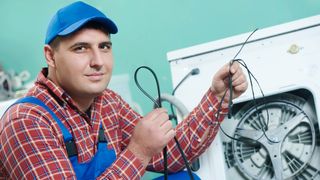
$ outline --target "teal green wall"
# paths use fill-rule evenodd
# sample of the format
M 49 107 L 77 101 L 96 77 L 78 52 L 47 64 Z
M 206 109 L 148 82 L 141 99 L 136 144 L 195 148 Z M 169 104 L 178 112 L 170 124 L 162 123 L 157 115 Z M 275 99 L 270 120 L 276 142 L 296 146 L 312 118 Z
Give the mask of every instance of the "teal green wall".
M 130 88 L 134 100 L 142 106 L 144 113 L 152 110 L 152 104 L 136 87 L 133 80 L 134 70 L 141 65 L 147 65 L 154 69 L 158 76 L 163 92 L 171 92 L 172 88 L 170 69 L 166 57 L 166 53 L 173 50 L 211 41 L 251 31 L 257 28 L 263 28 L 311 16 L 320 14 L 320 0 L 268 0 L 264 1 L 254 0 L 225 0 L 221 1 L 213 0 L 128 0 L 87 0 L 87 2 L 99 8 L 114 20 L 119 28 L 119 33 L 113 37 L 115 62 L 114 74 L 128 73 L 131 77 L 130 82 Z M 51 17 L 57 9 L 74 1 L 68 0 L 0 0 L 0 63 L 7 69 L 14 69 L 18 72 L 25 69 L 29 70 L 34 79 L 41 67 L 45 65 L 42 49 L 47 24 Z M 141 82 L 155 95 L 154 83 L 152 78 L 142 78 Z M 145 70 L 141 75 L 149 75 Z
M 141 65 L 147 65 L 154 69 L 158 76 L 163 92 L 171 92 L 172 86 L 169 64 L 166 58 L 166 53 L 173 50 L 211 41 L 246 32 L 259 28 L 267 27 L 298 19 L 320 14 L 320 0 L 270 0 L 266 1 L 248 0 L 235 1 L 231 0 L 218 1 L 214 0 L 163 0 L 159 1 L 149 0 L 88 0 L 87 2 L 97 7 L 114 19 L 119 28 L 119 33 L 112 37 L 114 45 L 115 63 L 114 74 L 128 73 L 131 77 L 130 82 L 130 87 L 134 101 L 140 104 L 145 112 L 151 111 L 152 102 L 140 93 L 134 84 L 133 77 L 134 70 Z M 42 50 L 45 32 L 48 22 L 57 9 L 74 1 L 68 0 L 0 0 L 0 63 L 7 69 L 14 69 L 19 72 L 25 69 L 29 70 L 34 78 L 45 63 Z M 150 77 L 139 80 L 155 95 L 155 90 L 153 79 Z M 139 77 L 150 74 L 143 70 Z

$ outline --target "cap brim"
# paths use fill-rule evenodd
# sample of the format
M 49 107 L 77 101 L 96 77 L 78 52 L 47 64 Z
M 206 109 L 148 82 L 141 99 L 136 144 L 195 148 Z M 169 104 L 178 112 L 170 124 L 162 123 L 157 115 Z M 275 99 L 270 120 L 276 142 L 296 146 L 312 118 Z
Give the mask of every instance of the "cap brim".
M 85 24 L 92 21 L 98 22 L 102 24 L 108 31 L 108 32 L 112 34 L 116 34 L 118 31 L 117 27 L 114 22 L 107 18 L 101 17 L 90 17 L 77 22 L 64 29 L 64 30 L 59 33 L 58 34 L 58 35 L 63 36 L 67 35 L 71 33 L 72 33 L 77 30 Z

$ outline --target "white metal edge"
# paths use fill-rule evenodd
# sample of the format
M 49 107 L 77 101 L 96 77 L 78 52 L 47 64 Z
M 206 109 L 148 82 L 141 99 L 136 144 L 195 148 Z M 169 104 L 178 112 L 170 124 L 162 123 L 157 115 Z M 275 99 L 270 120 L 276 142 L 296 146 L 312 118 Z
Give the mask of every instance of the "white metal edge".
M 169 62 L 175 60 L 182 59 L 182 58 L 211 51 L 222 48 L 234 45 L 239 43 L 240 42 L 244 42 L 251 32 L 247 32 L 249 33 L 246 33 L 218 40 L 214 40 L 214 41 L 193 46 L 172 51 L 168 52 L 167 55 L 167 59 Z M 258 30 L 250 39 L 250 40 L 254 40 L 263 38 L 291 31 L 305 27 L 316 25 L 320 23 L 320 15 L 315 15 L 317 16 L 313 16 L 282 24 Z

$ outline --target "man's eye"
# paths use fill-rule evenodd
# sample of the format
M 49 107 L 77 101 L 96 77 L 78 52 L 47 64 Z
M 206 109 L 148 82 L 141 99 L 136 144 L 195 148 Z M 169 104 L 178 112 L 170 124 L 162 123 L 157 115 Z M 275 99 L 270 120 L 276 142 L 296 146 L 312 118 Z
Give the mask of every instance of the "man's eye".
M 75 46 L 74 51 L 79 52 L 81 52 L 87 49 L 86 48 L 85 46 L 79 46 L 77 47 L 76 48 Z
M 112 45 L 108 43 L 104 44 L 102 44 L 100 45 L 100 49 L 107 50 L 111 49 Z

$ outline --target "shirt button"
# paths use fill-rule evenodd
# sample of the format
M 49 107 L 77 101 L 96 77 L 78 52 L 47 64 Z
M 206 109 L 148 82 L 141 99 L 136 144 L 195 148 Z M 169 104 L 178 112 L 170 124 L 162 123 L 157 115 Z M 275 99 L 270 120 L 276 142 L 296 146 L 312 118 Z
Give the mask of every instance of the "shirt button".
M 209 108 L 209 111 L 211 111 L 213 110 L 213 107 L 209 106 L 208 110 Z

